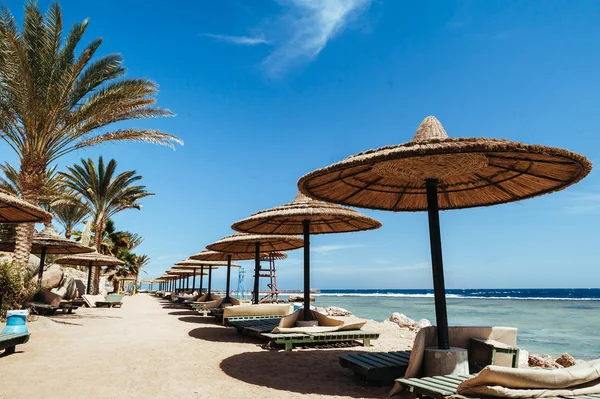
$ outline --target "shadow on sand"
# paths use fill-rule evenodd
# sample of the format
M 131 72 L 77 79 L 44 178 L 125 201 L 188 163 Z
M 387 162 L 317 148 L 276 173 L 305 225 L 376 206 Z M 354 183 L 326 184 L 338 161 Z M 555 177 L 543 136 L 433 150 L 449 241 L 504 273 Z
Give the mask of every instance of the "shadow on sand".
M 273 351 L 248 352 L 235 355 L 223 360 L 219 366 L 227 375 L 250 384 L 281 390 L 283 398 L 286 391 L 304 394 L 308 394 L 376 398 L 386 397 L 391 387 L 383 387 L 369 386 L 352 372 L 341 367 L 338 360 L 338 356 L 348 351 L 332 350 L 307 350 L 289 352 L 281 351 L 277 352 Z M 256 372 L 247 372 L 250 370 L 256 370 Z
M 169 312 L 168 315 L 177 316 L 198 316 L 198 314 L 196 311 L 192 310 L 181 310 L 179 311 Z
M 194 338 L 212 342 L 233 343 L 264 344 L 265 341 L 253 336 L 239 334 L 235 329 L 221 326 L 215 327 L 202 327 L 191 330 L 188 334 L 189 336 Z
M 214 318 L 210 317 L 202 317 L 197 314 L 194 316 L 187 316 L 179 317 L 178 320 L 183 322 L 190 323 L 198 324 L 211 325 L 219 325 L 219 324 Z

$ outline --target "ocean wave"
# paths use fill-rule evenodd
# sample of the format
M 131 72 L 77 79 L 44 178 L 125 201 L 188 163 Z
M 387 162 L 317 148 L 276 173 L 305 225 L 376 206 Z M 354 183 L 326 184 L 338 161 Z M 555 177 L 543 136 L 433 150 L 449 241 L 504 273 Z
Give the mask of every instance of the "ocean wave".
M 590 298 L 554 297 L 529 297 L 507 296 L 482 296 L 470 295 L 448 294 L 446 296 L 447 299 L 475 299 L 506 300 L 537 300 L 560 301 L 600 301 L 600 298 L 588 297 Z M 312 294 L 312 296 L 353 297 L 386 297 L 409 298 L 435 298 L 433 293 L 418 294 L 396 293 L 334 293 L 326 293 Z

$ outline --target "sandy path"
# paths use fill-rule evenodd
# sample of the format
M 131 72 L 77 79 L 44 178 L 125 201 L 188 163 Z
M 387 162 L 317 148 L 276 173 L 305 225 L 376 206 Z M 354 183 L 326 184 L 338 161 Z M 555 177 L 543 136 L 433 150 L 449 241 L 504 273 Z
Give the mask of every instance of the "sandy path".
M 43 318 L 28 324 L 32 336 L 30 342 L 17 348 L 17 353 L 0 358 L 0 399 L 39 398 L 161 398 L 253 398 L 336 397 L 369 398 L 386 397 L 389 387 L 367 387 L 349 371 L 339 366 L 337 358 L 339 354 L 359 350 L 401 350 L 398 344 L 411 341 L 400 339 L 402 330 L 384 332 L 381 339 L 370 348 L 354 347 L 330 349 L 302 349 L 291 352 L 268 350 L 260 348 L 261 342 L 216 324 L 213 317 L 200 317 L 196 313 L 143 294 L 126 297 L 122 309 L 78 309 L 75 314 Z

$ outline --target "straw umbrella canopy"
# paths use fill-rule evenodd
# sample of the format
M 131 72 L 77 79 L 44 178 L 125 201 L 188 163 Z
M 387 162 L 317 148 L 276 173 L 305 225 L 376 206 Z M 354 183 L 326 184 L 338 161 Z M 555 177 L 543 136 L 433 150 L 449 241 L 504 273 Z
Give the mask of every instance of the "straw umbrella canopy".
M 81 266 L 88 266 L 88 278 L 86 292 L 88 294 L 90 293 L 91 277 L 91 273 L 92 267 L 111 266 L 116 266 L 124 264 L 124 262 L 115 257 L 98 253 L 95 247 L 92 246 L 93 252 L 89 253 L 84 253 L 64 256 L 56 259 L 55 262 L 59 264 Z
M 190 256 L 190 260 L 205 261 L 227 261 L 226 293 L 223 303 L 230 303 L 230 289 L 231 271 L 231 267 L 238 267 L 240 266 L 232 262 L 233 259 L 238 260 L 249 260 L 254 258 L 254 253 L 228 253 L 216 251 L 212 251 L 206 249 L 195 255 Z
M 184 278 L 187 279 L 192 275 L 193 271 L 190 269 L 179 268 L 178 266 L 174 266 L 174 267 L 166 272 L 167 274 L 171 275 L 176 276 L 175 278 L 180 281 L 179 288 L 180 289 L 187 289 L 183 280 Z
M 376 229 L 382 226 L 380 222 L 349 208 L 311 199 L 299 192 L 296 197 L 291 203 L 258 212 L 245 219 L 232 224 L 233 229 L 240 232 L 262 234 L 303 234 L 304 238 L 304 296 L 303 300 L 304 310 L 303 314 L 305 320 L 310 320 L 312 316 L 310 309 L 310 234 L 321 234 L 351 232 Z
M 429 116 L 420 125 L 412 141 L 402 144 L 363 152 L 303 176 L 298 183 L 300 191 L 313 198 L 330 202 L 365 208 L 395 211 L 428 211 L 429 222 L 438 337 L 438 345 L 441 350 L 449 348 L 441 242 L 439 227 L 439 210 L 458 209 L 501 204 L 526 199 L 564 189 L 584 178 L 591 171 L 591 163 L 581 155 L 562 149 L 538 145 L 531 145 L 504 140 L 479 138 L 449 138 L 443 127 L 435 117 Z
M 234 254 L 250 254 L 254 253 L 255 267 L 253 298 L 253 303 L 258 304 L 259 290 L 260 258 L 262 252 L 273 252 L 297 249 L 303 246 L 303 242 L 301 238 L 293 235 L 269 235 L 255 234 L 238 233 L 225 237 L 218 241 L 207 246 L 209 250 Z
M 47 254 L 76 254 L 94 252 L 93 248 L 60 236 L 56 231 L 53 225 L 49 223 L 39 232 L 35 232 L 33 236 L 31 251 L 33 253 L 40 254 L 40 262 L 38 278 L 38 282 L 41 287 L 45 263 L 45 258 Z M 12 252 L 15 250 L 16 242 L 14 237 L 8 239 L 0 238 L 0 250 Z
M 41 209 L 18 197 L 3 191 L 0 191 L 0 223 L 5 223 L 9 224 L 22 223 L 49 222 L 52 218 L 52 214 Z
M 194 270 L 193 289 L 195 288 L 195 271 L 199 268 L 201 272 L 200 290 L 202 291 L 203 279 L 202 279 L 204 268 L 208 269 L 208 278 L 207 297 L 207 301 L 211 301 L 212 274 L 212 270 L 216 269 L 220 266 L 224 266 L 228 264 L 223 261 L 202 261 L 195 259 L 187 259 L 176 264 L 176 266 L 186 268 L 191 268 Z M 230 266 L 240 267 L 236 263 Z

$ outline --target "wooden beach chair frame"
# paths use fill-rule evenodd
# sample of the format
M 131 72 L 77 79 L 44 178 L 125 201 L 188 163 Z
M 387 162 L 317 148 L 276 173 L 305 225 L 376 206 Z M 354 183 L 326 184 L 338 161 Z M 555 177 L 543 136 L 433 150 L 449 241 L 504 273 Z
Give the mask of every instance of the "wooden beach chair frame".
M 318 333 L 313 333 L 309 334 L 305 333 L 262 333 L 261 336 L 276 344 L 280 344 L 284 345 L 286 351 L 291 351 L 294 344 L 324 344 L 336 342 L 343 342 L 362 341 L 363 346 L 370 347 L 370 341 L 373 339 L 378 339 L 381 334 L 360 330 L 345 330 L 343 331 L 337 331 Z
M 377 385 L 393 385 L 396 378 L 404 375 L 408 367 L 410 357 L 412 350 L 404 351 L 380 352 L 355 352 L 342 355 L 339 356 L 339 362 L 342 367 L 351 369 L 356 374 L 362 377 L 369 383 Z
M 4 354 L 7 355 L 15 353 L 16 345 L 26 344 L 29 341 L 30 335 L 29 333 L 21 334 L 4 334 L 0 333 L 0 350 L 5 350 Z

